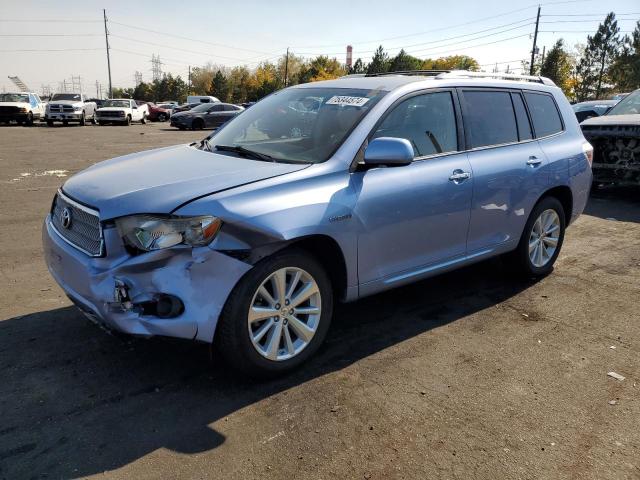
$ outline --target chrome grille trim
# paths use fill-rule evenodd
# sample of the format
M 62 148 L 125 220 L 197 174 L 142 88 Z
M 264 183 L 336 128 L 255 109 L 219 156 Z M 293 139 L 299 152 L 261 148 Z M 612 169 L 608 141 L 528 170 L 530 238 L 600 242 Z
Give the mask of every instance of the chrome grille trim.
M 55 232 L 67 243 L 78 250 L 92 257 L 99 257 L 104 255 L 104 242 L 103 233 L 99 218 L 99 212 L 83 205 L 71 199 L 65 195 L 59 190 L 52 204 L 50 225 Z M 60 218 L 62 209 L 66 207 L 70 207 L 72 212 L 72 221 L 71 228 L 66 229 L 61 225 Z

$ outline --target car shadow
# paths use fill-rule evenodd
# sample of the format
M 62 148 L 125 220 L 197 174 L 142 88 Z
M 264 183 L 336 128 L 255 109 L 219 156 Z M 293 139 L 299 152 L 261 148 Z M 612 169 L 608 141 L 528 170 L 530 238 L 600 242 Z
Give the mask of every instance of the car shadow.
M 590 197 L 584 212 L 585 214 L 598 217 L 604 219 L 640 223 L 640 190 L 640 186 L 627 186 L 623 187 L 615 186 L 606 186 L 592 189 Z
M 164 448 L 183 453 L 196 453 L 215 449 L 227 439 L 210 424 L 242 408 L 313 379 L 344 368 L 384 349 L 507 300 L 533 284 L 534 280 L 515 280 L 507 276 L 500 260 L 495 259 L 352 303 L 337 306 L 333 323 L 324 346 L 304 367 L 283 378 L 259 383 L 242 378 L 225 367 L 206 345 L 160 338 L 148 340 L 103 333 L 70 306 L 0 321 L 0 372 L 2 424 L 0 428 L 0 478 L 35 478 L 45 474 L 50 478 L 82 477 L 122 467 L 159 448 Z

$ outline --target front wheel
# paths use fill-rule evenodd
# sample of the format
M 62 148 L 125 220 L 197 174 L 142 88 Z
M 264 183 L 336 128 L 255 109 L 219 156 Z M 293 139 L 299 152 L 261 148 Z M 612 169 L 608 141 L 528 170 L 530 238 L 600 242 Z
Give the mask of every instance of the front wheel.
M 83 113 L 80 118 L 79 122 L 79 126 L 85 126 L 86 122 L 85 114 Z
M 125 125 L 128 126 L 132 125 L 131 124 L 131 116 L 127 116 L 125 121 Z
M 528 276 L 541 276 L 548 275 L 553 270 L 553 266 L 560 252 L 563 242 L 566 225 L 564 208 L 559 200 L 554 197 L 546 197 L 535 206 L 527 222 L 517 249 L 507 256 L 507 261 L 517 268 L 518 272 Z
M 216 344 L 229 364 L 254 377 L 270 377 L 287 372 L 298 366 L 314 354 L 323 342 L 331 321 L 333 305 L 333 295 L 331 283 L 324 269 L 313 257 L 301 250 L 283 251 L 260 262 L 242 278 L 228 298 L 222 313 L 215 337 Z

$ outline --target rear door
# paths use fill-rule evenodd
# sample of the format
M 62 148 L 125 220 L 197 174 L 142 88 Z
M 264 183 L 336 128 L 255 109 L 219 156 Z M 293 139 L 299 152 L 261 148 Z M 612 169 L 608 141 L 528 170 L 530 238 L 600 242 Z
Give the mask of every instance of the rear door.
M 504 89 L 470 88 L 460 90 L 467 146 L 474 180 L 474 188 L 467 246 L 468 254 L 509 248 L 518 242 L 530 212 L 549 182 L 548 163 L 544 154 L 534 136 L 528 111 L 520 91 Z

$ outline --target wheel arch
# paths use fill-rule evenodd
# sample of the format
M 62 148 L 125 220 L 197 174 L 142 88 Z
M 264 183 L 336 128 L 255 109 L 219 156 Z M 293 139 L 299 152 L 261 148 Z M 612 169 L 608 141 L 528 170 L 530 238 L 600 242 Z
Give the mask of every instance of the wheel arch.
M 572 217 L 573 205 L 573 194 L 570 187 L 565 185 L 558 185 L 560 186 L 555 186 L 547 190 L 542 194 L 537 203 L 538 203 L 545 198 L 549 197 L 553 197 L 558 199 L 562 205 L 564 210 L 565 221 L 565 225 L 569 224 Z

